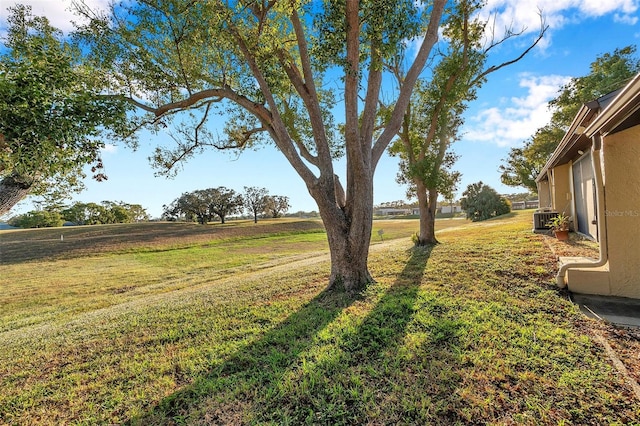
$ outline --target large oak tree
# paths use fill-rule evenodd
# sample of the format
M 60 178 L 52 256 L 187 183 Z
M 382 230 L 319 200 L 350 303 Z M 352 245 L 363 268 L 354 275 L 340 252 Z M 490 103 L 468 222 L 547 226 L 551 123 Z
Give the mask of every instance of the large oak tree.
M 367 262 L 372 225 L 373 175 L 379 160 L 399 128 L 414 86 L 438 38 L 438 30 L 446 1 L 372 0 L 311 1 L 307 0 L 250 0 L 228 1 L 140 0 L 117 2 L 104 17 L 92 11 L 81 3 L 76 3 L 78 11 L 91 18 L 91 22 L 79 31 L 91 50 L 94 63 L 109 72 L 114 96 L 125 98 L 145 113 L 135 117 L 139 126 L 172 127 L 177 143 L 175 150 L 158 148 L 155 158 L 157 164 L 168 169 L 209 146 L 241 148 L 265 141 L 274 143 L 303 181 L 317 204 L 327 232 L 331 256 L 330 286 L 357 291 L 371 281 Z M 396 92 L 392 110 L 383 124 L 384 131 L 374 136 L 386 65 L 390 63 L 409 46 L 408 40 L 418 40 L 418 46 L 404 80 Z M 225 138 L 218 138 L 206 124 L 217 112 L 226 119 Z M 346 181 L 344 186 L 337 178 L 333 160 L 340 155 L 346 155 Z M 335 132 L 333 112 L 344 118 L 343 132 Z M 336 99 L 342 99 L 343 111 L 335 111 Z

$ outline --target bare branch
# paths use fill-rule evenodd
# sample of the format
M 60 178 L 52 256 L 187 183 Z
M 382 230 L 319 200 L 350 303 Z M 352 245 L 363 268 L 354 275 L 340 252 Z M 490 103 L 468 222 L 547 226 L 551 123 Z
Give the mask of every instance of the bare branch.
M 193 155 L 197 150 L 201 150 L 210 147 L 220 150 L 237 149 L 242 149 L 248 142 L 253 135 L 269 130 L 264 127 L 260 127 L 251 129 L 243 129 L 237 132 L 236 137 L 226 142 L 214 141 L 212 135 L 209 134 L 205 126 L 210 113 L 213 102 L 208 102 L 204 112 L 198 123 L 192 128 L 185 126 L 177 128 L 178 136 L 169 131 L 169 135 L 177 144 L 177 148 L 171 152 L 167 154 L 168 150 L 164 151 L 157 149 L 154 158 L 156 163 L 160 165 L 163 169 L 162 174 L 167 174 L 173 171 L 176 165 Z
M 539 14 L 541 23 L 540 26 L 540 30 L 534 42 L 516 58 L 502 63 L 498 65 L 491 66 L 481 73 L 470 83 L 474 85 L 479 83 L 485 76 L 502 68 L 517 62 L 526 56 L 541 40 L 549 27 L 545 22 L 544 18 L 541 12 Z M 492 48 L 504 42 L 510 38 L 516 36 L 520 35 L 524 32 L 524 28 L 521 32 L 517 33 L 509 31 L 504 38 L 497 42 L 492 42 L 490 46 L 484 51 L 485 54 Z

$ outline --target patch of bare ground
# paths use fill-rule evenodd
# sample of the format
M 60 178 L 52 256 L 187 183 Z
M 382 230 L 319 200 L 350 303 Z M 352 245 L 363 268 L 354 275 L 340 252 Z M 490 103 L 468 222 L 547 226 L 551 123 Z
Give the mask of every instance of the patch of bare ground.
M 545 243 L 556 257 L 584 257 L 596 259 L 599 257 L 599 250 L 598 243 L 587 238 L 579 234 L 574 233 L 570 233 L 570 239 L 567 241 L 561 241 L 557 239 L 550 234 L 542 234 Z
M 215 404 L 211 407 L 208 407 L 200 420 L 195 424 L 204 426 L 216 424 L 223 425 L 239 425 L 247 423 L 244 418 L 244 414 L 250 405 L 247 401 L 233 401 L 225 404 Z
M 597 322 L 593 320 L 591 327 L 588 331 L 602 348 L 619 375 L 628 385 L 638 403 L 640 403 L 640 334 L 638 329 L 628 328 L 623 328 L 604 322 Z
M 640 383 L 640 330 L 616 327 L 607 324 L 603 334 L 627 369 L 630 376 L 638 383 Z

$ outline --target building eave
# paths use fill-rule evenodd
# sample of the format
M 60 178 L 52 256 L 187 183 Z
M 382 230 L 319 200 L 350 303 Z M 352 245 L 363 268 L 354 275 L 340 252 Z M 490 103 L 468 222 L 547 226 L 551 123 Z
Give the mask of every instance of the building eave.
M 625 124 L 629 118 L 637 114 L 640 109 L 640 74 L 638 74 L 624 87 L 621 89 L 613 101 L 609 103 L 585 130 L 585 134 L 590 138 L 597 134 L 604 136 L 617 131 L 629 125 L 629 123 Z M 639 121 L 636 118 L 635 122 Z
M 547 179 L 547 174 L 549 170 L 558 165 L 566 163 L 572 159 L 579 155 L 579 151 L 584 151 L 590 146 L 590 140 L 585 134 L 585 130 L 597 114 L 600 107 L 599 102 L 592 102 L 582 105 L 572 123 L 555 150 L 537 177 L 535 182 L 539 182 Z

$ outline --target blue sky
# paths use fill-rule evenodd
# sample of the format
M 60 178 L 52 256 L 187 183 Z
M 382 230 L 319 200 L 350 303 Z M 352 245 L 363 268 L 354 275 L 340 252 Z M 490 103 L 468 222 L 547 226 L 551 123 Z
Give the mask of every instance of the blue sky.
M 542 12 L 550 29 L 541 44 L 520 62 L 490 75 L 489 80 L 478 93 L 478 99 L 468 108 L 462 140 L 456 143 L 455 150 L 461 157 L 454 167 L 462 173 L 458 197 L 468 184 L 481 180 L 501 193 L 524 192 L 519 188 L 506 187 L 500 183 L 498 168 L 511 147 L 520 145 L 538 128 L 546 124 L 550 116 L 546 104 L 569 78 L 588 74 L 590 64 L 597 56 L 631 44 L 637 44 L 640 37 L 640 0 L 489 0 L 487 10 L 494 10 L 498 29 L 512 24 L 515 29 L 527 28 L 519 43 L 529 43 L 539 27 L 538 11 Z M 74 201 L 95 202 L 106 200 L 142 204 L 153 217 L 161 215 L 163 204 L 167 204 L 184 192 L 212 187 L 223 186 L 242 192 L 244 186 L 266 187 L 272 195 L 285 195 L 289 197 L 293 212 L 318 210 L 303 183 L 280 153 L 270 146 L 254 151 L 247 151 L 239 156 L 229 153 L 209 151 L 193 159 L 172 179 L 155 176 L 147 158 L 160 139 L 144 135 L 140 139 L 140 148 L 136 153 L 125 147 L 108 145 L 102 155 L 109 180 L 99 183 L 87 178 L 85 191 L 72 197 Z M 396 183 L 397 159 L 384 157 L 376 170 L 374 203 L 405 199 L 405 188 Z M 55 26 L 67 31 L 71 29 L 70 0 L 23 0 L 33 6 L 34 13 L 47 16 Z M 511 43 L 496 50 L 488 64 L 497 64 L 518 55 L 518 43 Z M 6 26 L 6 7 L 18 2 L 11 0 L 0 0 L 0 29 Z M 29 200 L 15 207 L 11 214 L 27 211 L 33 208 Z M 107 0 L 88 0 L 89 4 L 100 8 Z M 337 169 L 343 177 L 344 162 L 339 162 Z

